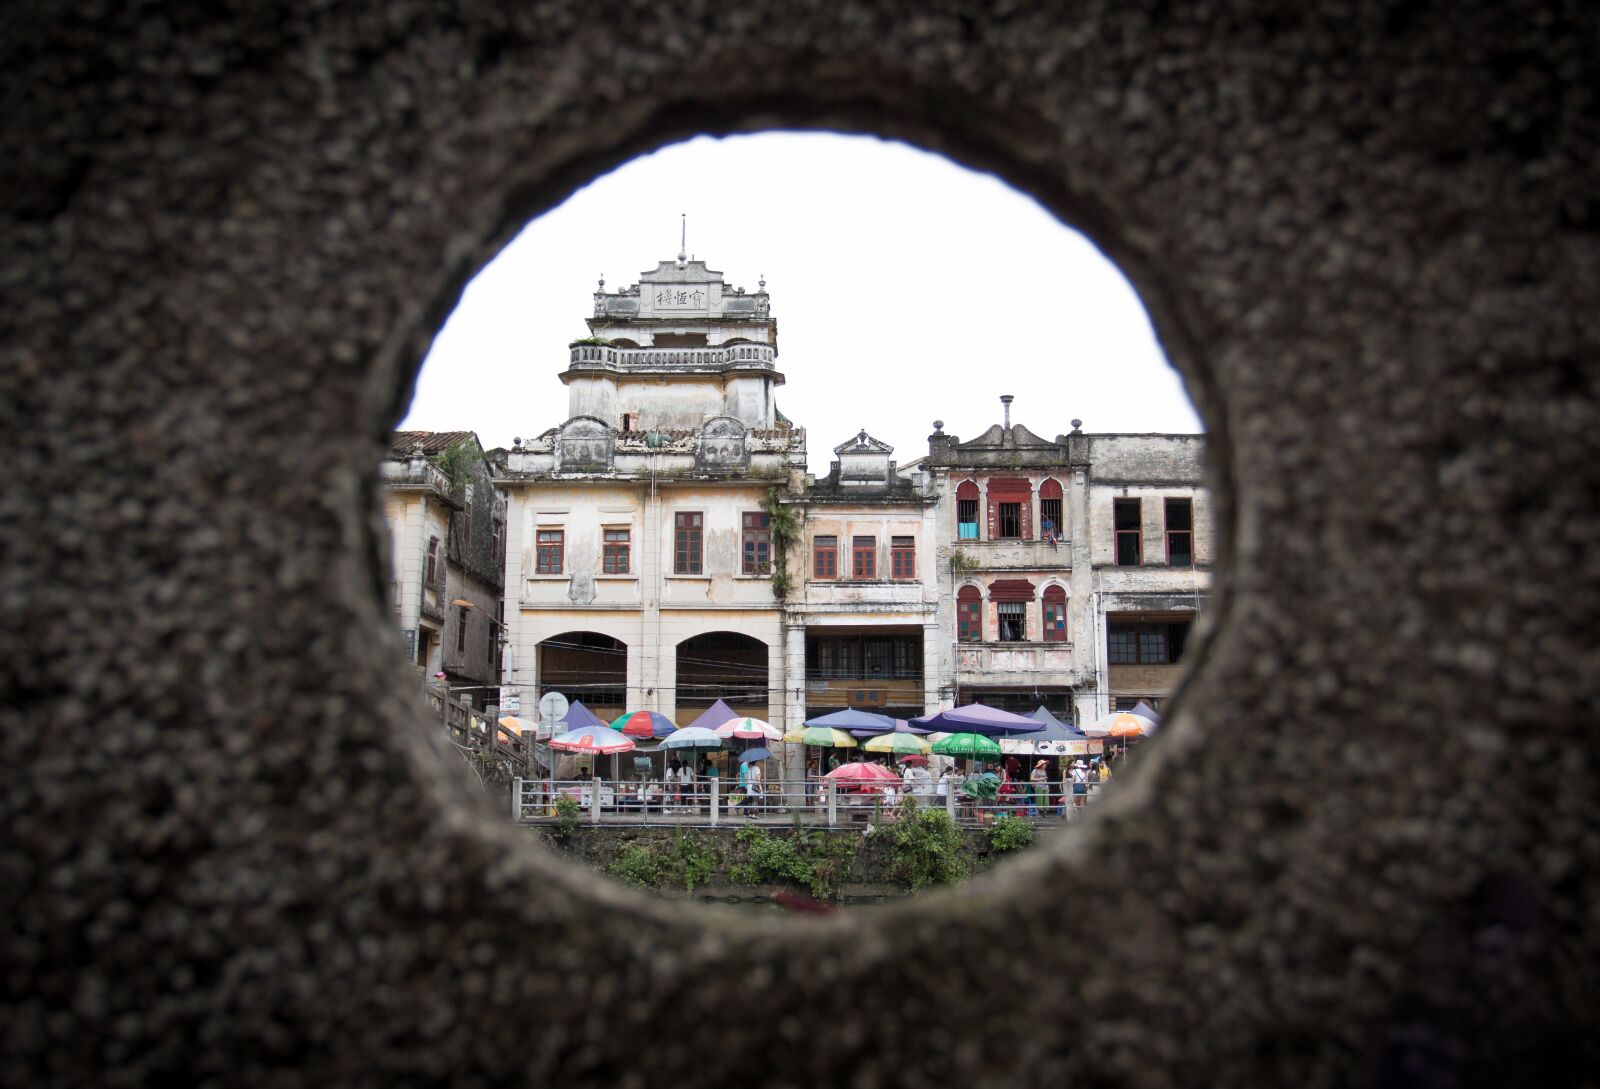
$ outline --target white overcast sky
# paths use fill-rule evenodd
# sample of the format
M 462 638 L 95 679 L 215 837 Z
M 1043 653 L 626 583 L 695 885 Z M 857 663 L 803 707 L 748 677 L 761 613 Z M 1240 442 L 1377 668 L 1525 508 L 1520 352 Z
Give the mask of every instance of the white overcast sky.
M 429 352 L 403 429 L 474 430 L 488 448 L 541 433 L 567 419 L 567 394 L 557 377 L 567 364 L 567 342 L 584 334 L 598 277 L 614 292 L 679 250 L 679 213 L 688 214 L 688 250 L 751 292 L 764 273 L 778 326 L 779 408 L 807 432 L 811 468 L 825 474 L 833 447 L 863 429 L 894 446 L 901 464 L 924 454 L 934 419 L 967 440 L 1001 419 L 1000 393 L 1015 394 L 1012 418 L 1047 438 L 1067 431 L 1076 416 L 1087 431 L 1196 432 L 1201 426 L 1175 372 L 1167 365 L 1140 301 L 1122 275 L 1089 241 L 995 178 L 899 143 L 826 134 L 768 133 L 722 139 L 698 138 L 631 161 L 531 223 L 469 285 Z

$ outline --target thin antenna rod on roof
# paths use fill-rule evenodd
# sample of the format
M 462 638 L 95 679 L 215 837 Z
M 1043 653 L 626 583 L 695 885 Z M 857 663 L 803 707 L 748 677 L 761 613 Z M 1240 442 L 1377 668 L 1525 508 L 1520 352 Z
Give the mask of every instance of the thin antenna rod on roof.
M 678 255 L 678 263 L 679 267 L 683 267 L 686 263 L 687 259 L 686 242 L 686 213 L 681 213 L 681 222 L 680 251 Z

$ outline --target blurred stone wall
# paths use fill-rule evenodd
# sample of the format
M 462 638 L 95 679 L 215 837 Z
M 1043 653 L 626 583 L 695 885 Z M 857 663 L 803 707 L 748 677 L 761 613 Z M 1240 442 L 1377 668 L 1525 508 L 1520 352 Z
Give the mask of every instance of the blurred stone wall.
M 1595 299 L 1599 293 L 1594 6 L 1477 0 L 1451 5 L 915 3 L 681 4 L 357 2 L 345 5 L 13 5 L 0 15 L 0 418 L 12 460 L 0 503 L 0 737 L 4 738 L 0 1075 L 7 1084 L 787 1086 L 1565 1085 L 1594 1080 L 1600 867 L 1594 688 L 1600 525 Z M 481 802 L 406 688 L 387 604 L 375 470 L 425 347 L 466 281 L 521 225 L 606 168 L 681 136 L 779 126 L 839 128 L 907 139 L 1002 175 L 1090 234 L 1130 274 L 1208 424 L 1221 545 L 1217 624 L 1161 743 L 1079 833 L 966 887 L 878 914 L 770 921 L 650 902 L 538 850 Z

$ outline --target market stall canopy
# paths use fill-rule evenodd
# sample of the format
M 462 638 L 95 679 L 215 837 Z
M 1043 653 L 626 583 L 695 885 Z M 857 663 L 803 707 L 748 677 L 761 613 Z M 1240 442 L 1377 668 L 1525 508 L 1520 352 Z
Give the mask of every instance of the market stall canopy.
M 700 727 L 714 730 L 730 720 L 740 717 L 732 708 L 719 698 L 705 711 L 687 725 L 691 727 Z
M 670 750 L 697 750 L 708 751 L 721 749 L 724 741 L 709 729 L 691 726 L 680 728 L 662 741 L 659 748 Z
M 931 751 L 939 755 L 963 757 L 998 758 L 1002 753 L 1000 745 L 996 740 L 976 733 L 953 733 L 942 737 L 932 743 Z
M 553 737 L 548 743 L 551 748 L 561 751 L 589 754 L 607 755 L 633 750 L 636 746 L 632 739 L 602 723 L 598 726 L 584 727 Z
M 784 735 L 783 740 L 787 743 L 796 743 L 808 746 L 848 748 L 857 746 L 857 740 L 844 730 L 818 726 L 810 726 L 800 731 L 793 731 Z
M 713 732 L 720 738 L 735 738 L 745 740 L 780 740 L 783 736 L 783 732 L 765 721 L 748 717 L 743 717 L 730 720 L 715 728 Z
M 932 729 L 912 725 L 906 719 L 891 719 L 892 728 L 886 730 L 853 728 L 848 731 L 857 738 L 863 738 L 879 736 L 890 733 L 905 735 L 924 736 L 934 733 Z
M 846 707 L 846 709 L 825 714 L 805 721 L 804 725 L 808 727 L 821 727 L 853 731 L 886 732 L 894 728 L 895 720 L 888 716 Z
M 885 752 L 901 754 L 927 754 L 930 750 L 930 744 L 926 740 L 908 733 L 900 733 L 892 731 L 875 736 L 863 743 L 863 749 L 872 752 Z
M 1084 726 L 1084 733 L 1092 738 L 1114 737 L 1119 738 L 1138 737 L 1143 735 L 1149 721 L 1129 712 L 1113 712 Z
M 653 711 L 637 711 L 624 714 L 609 724 L 611 728 L 632 737 L 639 739 L 664 738 L 676 731 L 677 727 L 665 716 Z
M 1044 727 L 1036 720 L 979 703 L 976 703 L 938 712 L 932 715 L 911 719 L 909 724 L 939 731 L 983 734 L 987 736 L 1004 736 L 1036 733 Z
M 570 704 L 567 712 L 560 721 L 573 730 L 586 727 L 606 726 L 605 722 L 588 709 L 581 701 L 574 700 Z

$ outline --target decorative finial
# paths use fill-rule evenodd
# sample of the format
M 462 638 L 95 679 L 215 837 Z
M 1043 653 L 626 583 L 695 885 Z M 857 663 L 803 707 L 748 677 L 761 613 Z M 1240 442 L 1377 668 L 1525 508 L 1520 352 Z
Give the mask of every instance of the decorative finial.
M 605 287 L 605 279 L 603 273 L 599 276 L 598 285 L 598 289 L 600 293 L 604 293 Z
M 858 432 L 857 443 L 859 445 L 866 445 L 868 436 L 866 431 L 863 429 Z
M 513 440 L 514 447 L 519 448 L 522 446 L 522 438 L 519 436 L 515 436 Z
M 1009 430 L 1011 426 L 1010 421 L 1010 406 L 1014 399 L 1014 395 L 1001 395 L 1000 399 L 1004 408 L 1004 429 Z
M 758 285 L 759 290 L 764 291 L 766 284 L 764 277 L 764 273 L 758 273 L 759 278 Z
M 680 249 L 677 259 L 677 264 L 680 269 L 686 267 L 687 260 L 686 239 L 686 213 L 681 213 L 681 224 Z
M 944 426 L 944 421 L 940 420 L 935 420 L 932 425 L 934 429 L 935 433 L 941 433 Z
M 1070 421 L 1073 428 L 1074 433 L 1078 433 L 1081 431 L 1082 423 L 1081 419 L 1074 419 Z

